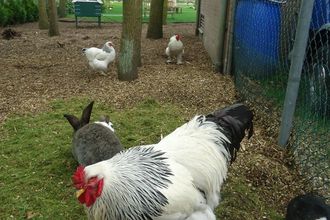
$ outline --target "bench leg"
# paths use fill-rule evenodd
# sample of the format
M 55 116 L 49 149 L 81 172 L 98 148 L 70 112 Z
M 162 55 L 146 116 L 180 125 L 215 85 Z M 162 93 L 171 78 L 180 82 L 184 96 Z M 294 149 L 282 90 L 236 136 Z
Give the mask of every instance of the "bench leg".
M 78 23 L 77 16 L 75 16 L 76 29 L 78 27 Z
M 98 26 L 101 27 L 101 16 L 98 16 Z

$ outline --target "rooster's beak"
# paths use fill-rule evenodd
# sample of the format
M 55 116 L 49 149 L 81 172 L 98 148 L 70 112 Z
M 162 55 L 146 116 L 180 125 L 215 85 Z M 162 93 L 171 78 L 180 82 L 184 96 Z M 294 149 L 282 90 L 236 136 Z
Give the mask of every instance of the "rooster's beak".
M 76 197 L 79 198 L 85 191 L 85 189 L 81 189 L 77 191 L 76 192 Z

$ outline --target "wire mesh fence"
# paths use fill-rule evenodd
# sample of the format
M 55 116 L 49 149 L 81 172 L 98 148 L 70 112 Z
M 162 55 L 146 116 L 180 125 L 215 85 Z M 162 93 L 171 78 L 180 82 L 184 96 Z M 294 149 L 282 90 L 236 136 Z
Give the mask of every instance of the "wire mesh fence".
M 234 19 L 233 60 L 233 72 L 238 90 L 261 111 L 266 111 L 266 102 L 282 110 L 289 77 L 289 72 L 293 54 L 292 50 L 295 40 L 298 20 L 302 18 L 299 15 L 301 0 L 237 0 Z M 311 22 L 309 29 L 309 35 L 300 83 L 299 91 L 293 123 L 293 128 L 289 146 L 292 151 L 301 174 L 313 185 L 313 189 L 330 199 L 330 66 L 330 0 L 315 0 Z M 276 117 L 272 123 L 278 123 L 281 119 Z

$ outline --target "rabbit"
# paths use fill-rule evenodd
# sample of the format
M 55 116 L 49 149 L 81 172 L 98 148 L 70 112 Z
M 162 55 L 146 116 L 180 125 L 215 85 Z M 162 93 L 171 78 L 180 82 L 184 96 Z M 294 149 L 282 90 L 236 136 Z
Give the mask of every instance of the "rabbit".
M 72 126 L 74 131 L 73 135 L 72 146 L 72 153 L 75 159 L 80 165 L 87 166 L 98 162 L 104 160 L 109 159 L 122 150 L 123 148 L 118 137 L 114 134 L 114 130 L 111 122 L 110 122 L 108 117 L 102 116 L 99 121 L 93 123 L 89 123 L 94 101 L 92 101 L 83 111 L 80 121 L 76 116 L 68 114 L 64 114 L 64 116 Z
M 325 199 L 323 197 L 310 193 L 306 194 L 297 196 L 290 201 L 287 207 L 287 211 L 286 215 L 285 220 L 325 220 L 330 219 L 330 206 L 325 203 Z

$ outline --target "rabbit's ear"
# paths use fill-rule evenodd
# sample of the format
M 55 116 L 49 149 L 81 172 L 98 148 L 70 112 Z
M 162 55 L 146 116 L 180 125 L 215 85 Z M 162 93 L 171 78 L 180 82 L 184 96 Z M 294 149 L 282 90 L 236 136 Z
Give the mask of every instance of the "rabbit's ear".
M 72 127 L 73 127 L 74 131 L 77 131 L 81 126 L 81 124 L 78 118 L 73 115 L 64 114 L 64 117 L 68 120 Z
M 89 123 L 91 114 L 92 112 L 92 110 L 94 102 L 93 100 L 88 106 L 87 105 L 83 111 L 80 122 L 80 126 L 82 127 L 87 124 Z
M 102 115 L 102 117 L 101 115 L 99 121 L 102 122 L 104 122 L 109 123 L 110 119 L 109 121 L 109 116 L 105 115 L 107 116 Z

